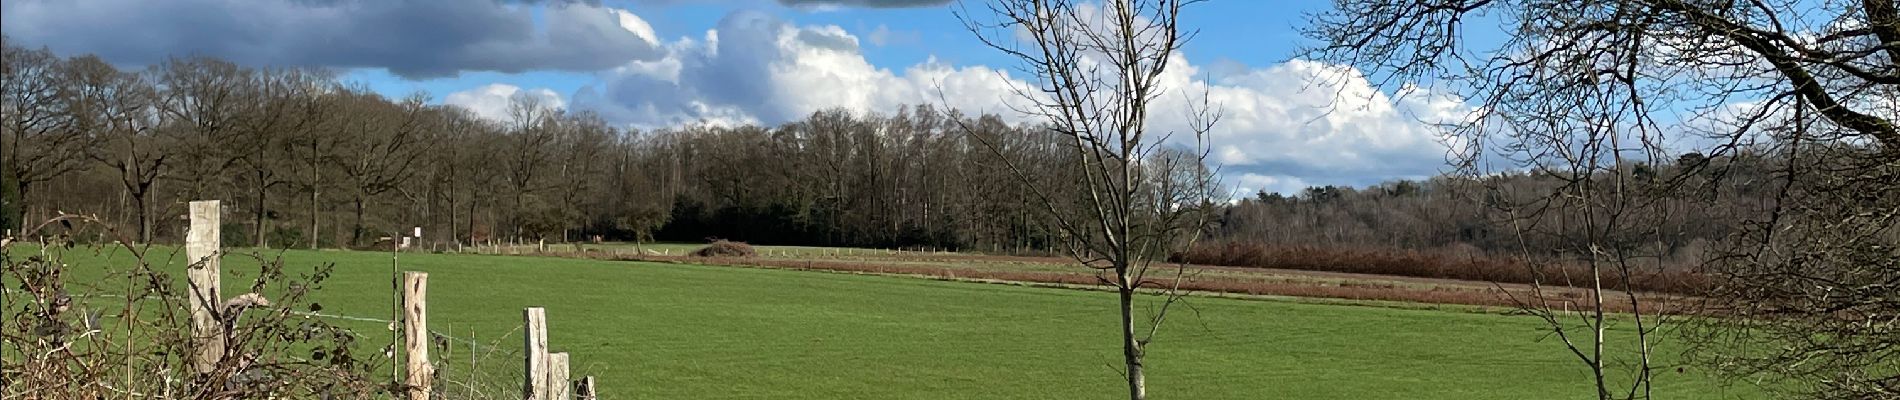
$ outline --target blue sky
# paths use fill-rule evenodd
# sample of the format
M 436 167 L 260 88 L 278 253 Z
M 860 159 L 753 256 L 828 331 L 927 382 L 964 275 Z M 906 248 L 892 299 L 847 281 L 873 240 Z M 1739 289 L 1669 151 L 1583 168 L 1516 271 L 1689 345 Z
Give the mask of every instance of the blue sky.
M 436 100 L 500 119 L 509 100 L 529 95 L 572 110 L 592 111 L 629 128 L 654 129 L 690 123 L 779 124 L 828 107 L 887 114 L 904 105 L 929 104 L 975 112 L 1007 113 L 1014 88 L 1034 80 L 1014 71 L 1012 61 L 979 43 L 951 13 L 959 3 L 942 0 L 608 0 L 599 2 L 548 0 L 172 0 L 8 0 L 0 11 L 0 28 L 13 42 L 50 48 L 61 54 L 93 53 L 124 66 L 150 65 L 172 55 L 209 54 L 253 66 L 321 66 L 344 72 L 343 77 L 395 98 L 423 90 Z M 1226 181 L 1242 190 L 1294 192 L 1308 185 L 1366 185 L 1394 179 L 1427 177 L 1443 170 L 1447 138 L 1431 124 L 1459 117 L 1470 108 L 1457 96 L 1395 82 L 1374 87 L 1353 67 L 1297 59 L 1305 15 L 1327 9 L 1329 1 L 1213 0 L 1194 6 L 1181 19 L 1199 32 L 1165 78 L 1178 96 L 1165 96 L 1150 130 L 1178 129 L 1187 123 L 1177 113 L 1192 95 L 1206 94 L 1226 116 L 1209 139 Z

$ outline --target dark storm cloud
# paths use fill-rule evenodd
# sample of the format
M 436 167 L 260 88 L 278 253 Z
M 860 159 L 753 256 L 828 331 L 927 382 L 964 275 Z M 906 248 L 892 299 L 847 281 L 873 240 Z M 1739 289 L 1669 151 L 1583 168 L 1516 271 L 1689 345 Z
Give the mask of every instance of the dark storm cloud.
M 952 0 L 778 0 L 782 5 L 796 7 L 836 6 L 845 7 L 892 8 L 931 7 L 948 4 Z
M 199 0 L 163 1 L 128 0 L 8 1 L 0 8 L 0 29 L 13 40 L 69 54 L 93 53 L 119 64 L 151 64 L 175 55 L 210 55 L 254 65 L 296 65 L 342 67 L 382 67 L 407 77 L 438 77 L 469 71 L 517 72 L 542 69 L 589 71 L 613 67 L 630 61 L 653 59 L 663 54 L 657 43 L 621 27 L 617 11 L 584 1 L 507 2 L 491 0 L 421 0 L 399 1 L 351 0 L 273 0 L 251 1 Z M 533 8 L 545 8 L 539 25 L 533 17 Z

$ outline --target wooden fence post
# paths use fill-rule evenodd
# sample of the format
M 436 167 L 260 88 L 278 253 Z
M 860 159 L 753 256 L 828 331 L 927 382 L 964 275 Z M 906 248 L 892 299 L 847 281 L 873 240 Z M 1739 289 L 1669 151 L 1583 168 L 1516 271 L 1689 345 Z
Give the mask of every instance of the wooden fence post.
M 550 400 L 548 383 L 549 357 L 547 350 L 547 326 L 544 308 L 538 307 L 525 308 L 526 329 L 525 340 L 526 362 L 525 369 L 524 400 Z
M 570 358 L 567 352 L 549 354 L 549 372 L 548 376 L 549 392 L 549 400 L 571 400 L 571 387 L 569 366 Z
M 586 376 L 581 379 L 576 387 L 575 394 L 577 400 L 599 400 L 596 393 L 595 378 L 592 376 Z
M 406 383 L 408 387 L 410 400 L 429 400 L 431 397 L 434 371 L 430 361 L 428 352 L 431 342 L 427 328 L 426 300 L 427 280 L 428 275 L 424 272 L 405 272 L 403 286 L 403 317 L 407 372 Z
M 213 371 L 224 352 L 224 335 L 222 323 L 217 319 L 217 308 L 222 306 L 220 255 L 220 200 L 206 200 L 189 202 L 190 225 L 187 236 L 188 277 L 191 289 L 189 303 L 192 319 L 192 335 L 199 345 L 194 365 L 197 372 L 206 373 Z

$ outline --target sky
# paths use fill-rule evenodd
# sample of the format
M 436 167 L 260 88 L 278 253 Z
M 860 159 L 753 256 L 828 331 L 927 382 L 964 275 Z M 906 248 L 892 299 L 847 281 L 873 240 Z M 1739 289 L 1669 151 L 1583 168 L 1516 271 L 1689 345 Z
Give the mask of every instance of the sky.
M 531 96 L 570 110 L 597 112 L 611 122 L 639 130 L 691 124 L 779 124 L 828 108 L 887 114 L 904 105 L 923 104 L 999 114 L 1014 122 L 1032 122 L 1006 107 L 1019 100 L 1011 88 L 1032 83 L 1005 54 L 984 46 L 956 17 L 957 10 L 981 11 L 981 4 L 947 0 L 81 0 L 9 0 L 0 4 L 0 29 L 13 43 L 50 48 L 61 55 L 93 53 L 122 66 L 147 66 L 171 56 L 210 55 L 253 66 L 321 66 L 338 71 L 343 78 L 393 98 L 424 92 L 434 101 L 463 107 L 499 120 L 513 97 Z M 1213 0 L 1186 10 L 1181 21 L 1199 32 L 1161 77 L 1168 91 L 1154 108 L 1150 130 L 1178 130 L 1188 125 L 1184 110 L 1202 94 L 1223 114 L 1209 138 L 1211 161 L 1221 168 L 1223 181 L 1241 191 L 1296 192 L 1309 185 L 1368 185 L 1398 179 L 1420 179 L 1444 171 L 1447 140 L 1433 125 L 1457 119 L 1471 110 L 1461 98 L 1400 82 L 1374 86 L 1355 68 L 1298 58 L 1299 48 L 1312 43 L 1298 32 L 1308 13 L 1327 10 L 1329 0 Z

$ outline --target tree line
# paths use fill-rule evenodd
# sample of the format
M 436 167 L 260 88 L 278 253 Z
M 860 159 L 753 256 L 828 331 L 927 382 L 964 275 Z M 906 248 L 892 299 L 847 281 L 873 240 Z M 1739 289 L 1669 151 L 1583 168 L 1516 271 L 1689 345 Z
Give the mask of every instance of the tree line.
M 1580 220 L 1591 215 L 1580 210 L 1555 210 L 1537 215 L 1535 224 L 1550 235 L 1519 236 L 1499 210 L 1502 205 L 1530 203 L 1566 184 L 1566 177 L 1546 170 L 1515 170 L 1478 177 L 1445 175 L 1421 180 L 1395 180 L 1363 187 L 1329 185 L 1309 187 L 1295 194 L 1260 192 L 1237 199 L 1222 211 L 1210 236 L 1222 241 L 1249 242 L 1272 246 L 1298 246 L 1375 251 L 1413 250 L 1463 256 L 1518 256 L 1525 246 L 1549 257 L 1580 259 L 1586 255 L 1561 238 L 1584 233 Z M 1690 268 L 1707 261 L 1749 222 L 1767 218 L 1780 201 L 1778 187 L 1764 184 L 1776 180 L 1778 166 L 1787 162 L 1762 146 L 1714 156 L 1689 151 L 1663 163 L 1631 162 L 1594 174 L 1597 181 L 1624 175 L 1645 193 L 1645 201 L 1670 211 L 1665 215 L 1648 215 L 1631 223 L 1644 226 L 1646 240 L 1629 233 L 1603 239 L 1623 247 L 1663 245 L 1657 255 L 1673 267 Z
M 1006 158 L 1035 167 L 1029 181 L 1059 190 L 1065 171 L 1053 137 L 988 115 L 973 116 L 923 105 L 883 115 L 827 110 L 779 126 L 691 126 L 645 131 L 616 127 L 593 113 L 562 110 L 523 96 L 514 98 L 505 119 L 492 120 L 455 106 L 431 104 L 425 94 L 390 99 L 318 69 L 254 68 L 211 57 L 181 57 L 139 70 L 122 69 L 92 55 L 66 57 L 8 42 L 5 46 L 5 227 L 24 230 L 57 212 L 96 214 L 115 221 L 141 241 L 167 241 L 181 238 L 183 223 L 172 220 L 190 199 L 226 198 L 234 221 L 225 230 L 227 242 L 276 247 L 372 246 L 378 238 L 421 226 L 442 242 L 626 240 L 697 241 L 713 237 L 781 244 L 871 246 L 919 246 L 1000 251 L 1048 249 L 1059 236 L 1025 186 L 1005 171 L 978 167 Z

